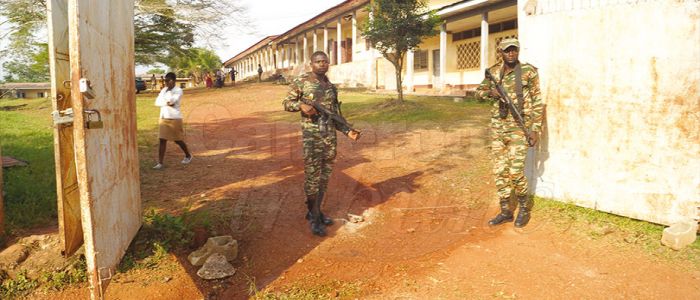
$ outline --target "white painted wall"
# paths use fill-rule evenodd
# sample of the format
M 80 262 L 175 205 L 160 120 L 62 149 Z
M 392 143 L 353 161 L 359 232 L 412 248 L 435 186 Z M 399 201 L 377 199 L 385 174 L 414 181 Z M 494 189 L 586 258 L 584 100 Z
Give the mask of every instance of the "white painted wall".
M 637 1 L 542 0 L 538 1 L 519 1 L 518 9 L 521 58 L 539 67 L 543 95 L 547 108 L 547 127 L 543 142 L 537 153 L 534 165 L 529 166 L 528 174 L 534 181 L 537 195 L 575 202 L 580 205 L 635 218 L 665 224 L 697 217 L 700 203 L 700 46 L 700 2 L 691 0 L 667 1 Z M 525 10 L 528 3 L 534 8 L 530 16 Z

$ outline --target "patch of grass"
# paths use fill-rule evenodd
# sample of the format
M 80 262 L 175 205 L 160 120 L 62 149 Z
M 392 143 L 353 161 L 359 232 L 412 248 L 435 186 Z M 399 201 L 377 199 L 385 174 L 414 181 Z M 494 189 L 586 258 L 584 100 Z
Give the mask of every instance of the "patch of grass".
M 39 287 L 45 291 L 51 290 L 55 291 L 62 290 L 70 285 L 87 281 L 87 269 L 85 257 L 81 255 L 75 258 L 71 264 L 64 270 L 53 272 L 44 272 L 40 274 L 38 278 L 29 278 L 27 270 L 23 270 L 12 279 L 8 278 L 4 272 L 0 278 L 3 279 L 0 288 L 0 299 L 9 299 L 22 298 L 27 296 Z
M 17 229 L 45 226 L 56 222 L 57 211 L 52 121 L 51 116 L 51 102 L 46 99 L 18 99 L 14 100 L 1 100 L 0 105 L 0 147 L 3 156 L 10 156 L 28 162 L 28 166 L 3 169 L 3 189 L 6 194 L 4 198 L 7 230 L 11 232 Z M 21 107 L 15 110 L 6 110 L 2 107 Z
M 141 94 L 136 97 L 137 111 L 137 142 L 139 150 L 140 164 L 140 168 L 150 168 L 152 160 L 147 159 L 152 153 L 152 149 L 157 149 L 158 142 L 158 124 L 160 108 L 153 105 L 157 94 Z
M 639 246 L 651 255 L 665 259 L 679 262 L 688 267 L 695 269 L 700 269 L 700 239 L 697 239 L 694 243 L 683 249 L 676 251 L 664 246 L 660 243 L 664 226 L 615 215 L 609 213 L 581 207 L 568 203 L 537 197 L 535 201 L 534 210 L 553 223 L 562 226 L 570 226 L 569 231 L 583 234 L 593 239 L 605 239 L 619 246 L 632 245 Z
M 406 96 L 404 103 L 390 102 L 391 98 L 386 95 L 351 93 L 343 95 L 343 108 L 347 118 L 357 122 L 366 122 L 372 124 L 388 122 L 407 122 L 411 123 L 422 122 L 435 122 L 443 125 L 459 121 L 474 119 L 480 119 L 487 120 L 489 105 L 470 99 L 460 102 L 454 102 L 452 98 L 446 97 Z
M 81 255 L 74 262 L 70 267 L 62 271 L 56 272 L 46 272 L 41 275 L 39 281 L 42 287 L 46 290 L 52 290 L 56 291 L 65 289 L 69 285 L 85 282 L 87 281 L 87 269 L 85 257 Z
M 367 93 L 340 91 L 340 99 L 343 103 L 341 108 L 345 117 L 352 123 L 362 122 L 372 125 L 384 123 L 390 123 L 405 122 L 416 128 L 432 125 L 438 125 L 442 126 L 460 121 L 478 121 L 487 124 L 489 116 L 489 104 L 470 99 L 460 102 L 454 102 L 452 97 L 405 96 L 405 101 L 401 103 L 391 102 L 391 96 L 387 95 Z M 299 121 L 299 113 L 280 112 L 273 115 L 274 121 Z
M 30 279 L 27 275 L 27 271 L 23 270 L 13 279 L 9 279 L 3 280 L 2 285 L 0 285 L 0 298 L 5 299 L 10 299 L 19 298 L 25 296 L 31 292 L 39 285 L 39 281 L 35 279 Z
M 29 166 L 11 168 L 3 170 L 4 179 L 6 227 L 9 232 L 19 229 L 46 226 L 57 223 L 56 182 L 53 137 L 53 126 L 51 116 L 52 109 L 50 100 L 44 99 L 21 99 L 7 100 L 3 99 L 0 103 L 0 147 L 3 156 L 9 156 L 29 162 Z M 137 95 L 137 138 L 141 157 L 146 157 L 150 149 L 155 149 L 158 142 L 157 132 L 159 108 L 153 105 L 155 94 Z
M 337 280 L 308 286 L 303 286 L 299 284 L 295 284 L 284 288 L 280 291 L 276 292 L 264 290 L 265 291 L 257 291 L 253 284 L 251 291 L 251 299 L 258 300 L 309 300 L 332 299 L 355 299 L 361 296 L 360 282 L 344 282 Z
M 166 258 L 169 252 L 180 250 L 189 246 L 194 236 L 193 227 L 202 226 L 208 229 L 209 220 L 208 213 L 185 213 L 181 215 L 161 214 L 152 209 L 144 214 L 144 224 L 132 242 L 118 268 L 119 272 L 124 273 L 132 269 L 156 268 L 165 257 Z

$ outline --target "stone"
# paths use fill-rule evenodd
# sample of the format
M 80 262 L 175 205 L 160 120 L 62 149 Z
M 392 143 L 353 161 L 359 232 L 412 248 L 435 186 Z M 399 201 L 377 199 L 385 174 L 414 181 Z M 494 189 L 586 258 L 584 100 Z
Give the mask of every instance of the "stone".
M 228 261 L 232 261 L 237 257 L 238 251 L 238 246 L 237 241 L 230 236 L 210 237 L 205 244 L 199 249 L 191 253 L 188 257 L 188 259 L 193 266 L 202 266 L 210 256 L 217 253 L 223 255 Z
M 200 270 L 197 271 L 197 275 L 201 278 L 208 280 L 219 279 L 227 277 L 234 275 L 236 271 L 234 267 L 229 263 L 226 257 L 222 254 L 218 253 L 215 253 L 210 256 L 207 259 Z
M 697 234 L 698 224 L 694 222 L 680 222 L 664 229 L 661 241 L 663 245 L 665 245 L 675 250 L 679 250 L 691 244 L 695 241 Z
M 359 223 L 364 221 L 364 217 L 359 215 L 356 215 L 348 213 L 348 220 L 352 223 Z
M 14 244 L 4 250 L 0 253 L 0 268 L 9 269 L 13 269 L 26 260 L 30 253 L 30 249 L 24 245 L 20 244 Z

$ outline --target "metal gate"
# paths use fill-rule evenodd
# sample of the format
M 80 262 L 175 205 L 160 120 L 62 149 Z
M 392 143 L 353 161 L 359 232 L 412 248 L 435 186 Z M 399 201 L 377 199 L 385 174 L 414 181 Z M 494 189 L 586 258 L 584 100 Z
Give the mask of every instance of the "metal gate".
M 134 66 L 133 1 L 50 0 L 48 4 L 49 39 L 55 143 L 60 235 L 63 241 L 65 255 L 72 255 L 84 241 L 92 299 L 101 298 L 123 255 L 141 225 L 141 208 L 136 129 Z

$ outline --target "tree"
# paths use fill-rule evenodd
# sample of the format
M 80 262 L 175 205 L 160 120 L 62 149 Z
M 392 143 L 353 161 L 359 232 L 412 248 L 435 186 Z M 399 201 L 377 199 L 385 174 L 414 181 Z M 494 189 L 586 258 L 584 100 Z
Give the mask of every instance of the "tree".
M 8 29 L 0 35 L 3 46 L 0 50 L 0 55 L 5 61 L 2 65 L 4 72 L 4 81 L 11 82 L 23 81 L 34 82 L 47 81 L 49 76 L 48 56 L 46 39 L 42 39 L 38 32 L 45 24 L 46 3 L 42 0 L 0 0 L 0 26 Z
M 247 17 L 246 10 L 239 0 L 135 0 L 134 26 L 135 34 L 135 59 L 137 64 L 146 65 L 158 63 L 169 65 L 170 60 L 180 55 L 187 55 L 190 48 L 197 43 L 209 45 L 215 42 L 221 42 L 221 29 L 235 26 L 237 30 L 245 30 L 250 31 L 252 27 Z M 46 29 L 46 0 L 0 0 L 0 26 L 8 26 L 8 31 L 0 36 L 1 40 L 9 39 L 10 43 L 4 49 L 0 49 L 0 55 L 15 58 L 26 63 L 28 50 L 37 55 L 39 50 L 36 45 L 47 42 Z M 48 67 L 48 58 L 43 63 Z
M 402 72 L 405 54 L 409 51 L 415 50 L 424 38 L 438 34 L 437 26 L 440 22 L 440 18 L 432 11 L 428 11 L 426 4 L 421 0 L 376 0 L 371 2 L 370 7 L 373 17 L 368 19 L 361 27 L 362 35 L 389 61 L 394 65 L 396 72 L 396 80 L 398 96 L 398 101 L 403 102 L 402 77 Z
M 152 74 L 165 74 L 165 70 L 162 69 L 158 67 L 150 69 L 147 73 Z
M 172 59 L 169 68 L 179 74 L 186 76 L 192 76 L 196 83 L 200 83 L 205 73 L 214 71 L 220 67 L 222 62 L 217 54 L 213 51 L 209 49 L 199 48 L 193 48 L 188 50 L 186 54 L 177 56 Z
M 9 82 L 45 82 L 49 81 L 48 48 L 48 44 L 39 44 L 31 48 L 36 48 L 36 50 L 27 51 L 24 53 L 14 57 L 10 60 L 3 63 L 3 67 L 5 71 L 4 77 L 4 81 Z

